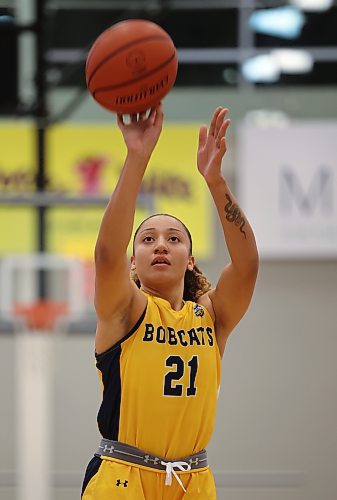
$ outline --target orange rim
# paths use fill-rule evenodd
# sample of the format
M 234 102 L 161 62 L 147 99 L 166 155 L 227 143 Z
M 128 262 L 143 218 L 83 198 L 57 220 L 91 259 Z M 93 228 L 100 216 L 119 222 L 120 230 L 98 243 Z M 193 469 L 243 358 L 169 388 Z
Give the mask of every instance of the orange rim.
M 28 329 L 33 330 L 52 330 L 58 317 L 68 315 L 68 306 L 66 303 L 47 300 L 39 300 L 30 304 L 15 304 L 13 311 L 15 315 L 25 319 Z

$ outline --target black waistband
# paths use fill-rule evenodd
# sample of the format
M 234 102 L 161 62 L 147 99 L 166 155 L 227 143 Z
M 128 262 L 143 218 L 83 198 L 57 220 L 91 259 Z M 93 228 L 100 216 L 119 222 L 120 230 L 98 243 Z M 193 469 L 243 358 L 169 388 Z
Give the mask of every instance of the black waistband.
M 118 441 L 109 440 L 103 438 L 95 455 L 98 456 L 105 456 L 132 463 L 164 471 L 167 470 L 166 465 L 168 463 L 182 462 L 188 464 L 191 469 L 199 469 L 208 466 L 207 453 L 205 449 L 195 454 L 185 457 L 172 460 L 168 460 L 143 451 L 137 448 Z

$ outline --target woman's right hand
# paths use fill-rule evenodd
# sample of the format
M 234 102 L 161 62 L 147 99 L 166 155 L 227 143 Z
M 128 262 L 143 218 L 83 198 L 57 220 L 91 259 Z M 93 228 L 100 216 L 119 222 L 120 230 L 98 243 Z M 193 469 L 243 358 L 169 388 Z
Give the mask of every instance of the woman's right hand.
M 129 154 L 131 153 L 143 156 L 149 159 L 156 145 L 162 130 L 163 116 L 162 103 L 159 103 L 156 107 L 152 108 L 147 119 L 145 112 L 139 114 L 139 118 L 135 115 L 130 115 L 131 120 L 130 123 L 125 123 L 121 114 L 117 115 L 117 122 L 122 134 Z

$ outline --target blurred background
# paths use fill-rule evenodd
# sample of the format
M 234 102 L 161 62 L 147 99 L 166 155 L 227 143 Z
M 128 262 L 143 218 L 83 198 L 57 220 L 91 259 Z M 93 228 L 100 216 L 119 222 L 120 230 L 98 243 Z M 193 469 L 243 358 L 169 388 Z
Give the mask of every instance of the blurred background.
M 217 217 L 208 193 L 195 169 L 198 126 L 208 122 L 216 105 L 229 106 L 232 121 L 223 171 L 255 231 L 261 259 L 258 281 L 250 309 L 229 339 L 223 361 L 222 381 L 215 431 L 208 449 L 220 500 L 337 500 L 337 361 L 337 64 L 337 3 L 332 0 L 160 0 L 0 0 L 0 399 L 0 500 L 72 500 L 79 498 L 83 473 L 100 440 L 95 420 L 101 396 L 94 360 L 95 316 L 93 306 L 94 273 L 93 250 L 102 213 L 122 166 L 125 150 L 113 116 L 93 101 L 85 86 L 84 69 L 88 49 L 102 31 L 118 21 L 131 18 L 149 19 L 161 25 L 171 36 L 178 50 L 179 68 L 175 86 L 164 101 L 165 123 L 163 134 L 144 181 L 137 209 L 137 221 L 154 212 L 170 212 L 184 220 L 194 236 L 196 260 L 214 284 L 228 257 Z M 53 328 L 53 336 L 42 332 Z

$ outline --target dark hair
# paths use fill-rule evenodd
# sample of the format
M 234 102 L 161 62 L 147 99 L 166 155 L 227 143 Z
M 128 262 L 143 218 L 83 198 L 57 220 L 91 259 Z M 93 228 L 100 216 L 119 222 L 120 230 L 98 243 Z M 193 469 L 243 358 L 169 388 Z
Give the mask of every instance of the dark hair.
M 188 301 L 197 301 L 198 298 L 211 289 L 211 285 L 206 277 L 198 267 L 195 264 L 193 270 L 186 270 L 184 278 L 184 285 L 183 300 Z M 192 255 L 192 238 L 190 232 L 186 226 L 181 220 L 176 217 L 169 214 L 163 213 L 152 215 L 144 220 L 142 222 L 138 227 L 135 232 L 133 242 L 133 254 L 134 252 L 134 247 L 135 239 L 143 223 L 152 218 L 156 216 L 165 216 L 173 218 L 182 224 L 185 230 L 189 240 L 190 244 L 190 255 Z M 141 283 L 136 272 L 132 270 L 130 274 L 132 280 L 133 280 L 140 289 Z

